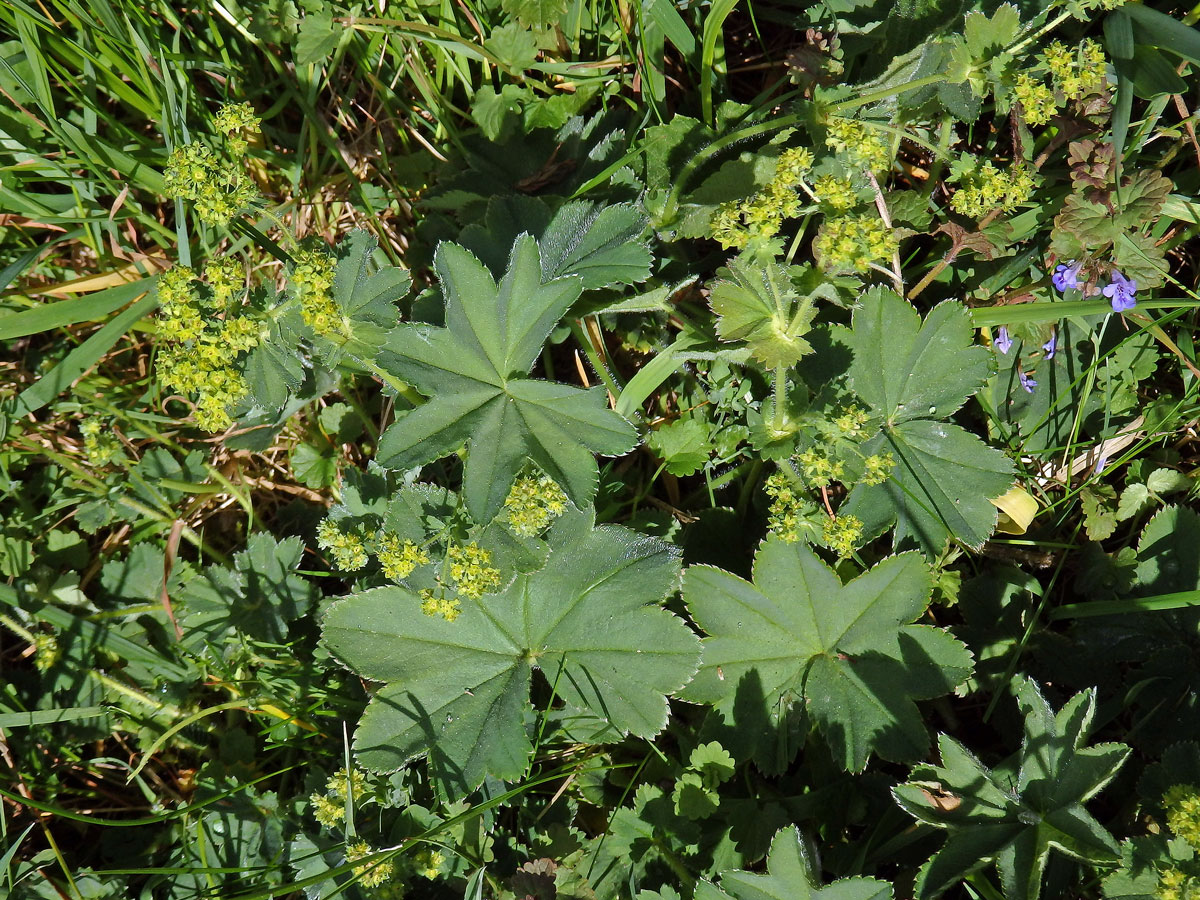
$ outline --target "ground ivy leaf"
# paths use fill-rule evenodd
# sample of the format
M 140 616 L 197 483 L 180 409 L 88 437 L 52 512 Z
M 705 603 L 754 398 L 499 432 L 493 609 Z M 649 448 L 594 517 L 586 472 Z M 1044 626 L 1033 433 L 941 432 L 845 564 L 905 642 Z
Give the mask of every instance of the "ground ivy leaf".
M 1084 747 L 1096 706 L 1094 689 L 1078 693 L 1056 715 L 1032 680 L 1020 677 L 1016 682 L 1017 699 L 1024 717 L 1024 738 L 1015 779 L 988 769 L 957 741 L 943 734 L 938 738 L 942 764 L 914 767 L 911 781 L 892 789 L 898 804 L 918 820 L 949 831 L 946 843 L 922 869 L 917 884 L 917 898 L 934 898 L 989 861 L 997 866 L 1006 900 L 1036 900 L 1040 893 L 1042 874 L 1052 846 L 1084 862 L 1113 864 L 1121 854 L 1118 844 L 1082 805 L 1111 781 L 1129 754 L 1129 748 L 1119 743 Z
M 843 509 L 863 520 L 865 533 L 878 533 L 895 522 L 897 547 L 915 543 L 930 557 L 939 554 L 951 537 L 974 547 L 980 546 L 996 526 L 997 510 L 989 501 L 1011 487 L 1013 468 L 1006 456 L 946 419 L 982 386 L 990 371 L 991 359 L 987 349 L 973 345 L 969 313 L 960 303 L 941 303 L 922 322 L 914 307 L 891 290 L 877 287 L 865 293 L 846 340 L 855 355 L 849 373 L 851 388 L 881 422 L 880 432 L 863 445 L 864 454 L 890 452 L 897 462 L 888 480 L 879 485 L 858 484 Z
M 741 870 L 726 871 L 721 874 L 718 888 L 703 880 L 697 886 L 695 894 L 697 900 L 717 900 L 731 897 L 735 900 L 891 900 L 894 896 L 892 886 L 876 879 L 861 877 L 844 878 L 825 886 L 821 886 L 808 850 L 798 829 L 792 825 L 779 831 L 772 841 L 767 861 L 767 873 L 757 873 Z
M 435 267 L 446 297 L 446 328 L 407 324 L 392 331 L 379 358 L 381 365 L 428 396 L 429 402 L 399 419 L 381 437 L 376 461 L 387 467 L 408 470 L 468 446 L 463 495 L 469 512 L 478 523 L 490 521 L 501 509 L 509 488 L 528 457 L 561 485 L 576 506 L 586 506 L 596 490 L 597 468 L 592 452 L 618 456 L 636 445 L 636 433 L 627 421 L 606 407 L 604 392 L 531 379 L 527 376 L 547 336 L 581 292 L 581 279 L 566 276 L 543 283 L 541 258 L 536 240 L 524 234 L 515 241 L 507 270 L 499 283 L 473 255 L 455 244 L 441 243 L 435 255 Z
M 509 780 L 522 774 L 531 748 L 524 726 L 532 669 L 539 668 L 563 700 L 609 722 L 617 731 L 650 738 L 667 723 L 667 697 L 690 679 L 699 659 L 698 639 L 682 621 L 657 605 L 678 583 L 679 551 L 660 541 L 614 525 L 593 529 L 581 513 L 551 533 L 552 553 L 542 570 L 518 576 L 505 591 L 476 600 L 463 598 L 461 616 L 453 622 L 419 613 L 419 598 L 402 586 L 387 586 L 348 596 L 331 607 L 323 623 L 324 641 L 339 658 L 363 677 L 387 683 L 370 703 L 356 734 L 356 751 L 363 766 L 379 771 L 393 770 L 428 753 L 440 778 L 458 792 L 471 789 L 488 774 Z
M 920 556 L 910 553 L 892 557 L 845 585 L 809 548 L 770 537 L 761 547 L 754 564 L 754 584 L 717 568 L 702 566 L 688 568 L 683 592 L 691 616 L 707 634 L 701 669 L 681 697 L 718 706 L 732 701 L 744 678 L 760 680 L 765 710 L 779 710 L 802 698 L 833 749 L 834 755 L 847 770 L 862 770 L 872 752 L 892 760 L 919 758 L 929 744 L 915 700 L 940 696 L 967 678 L 973 667 L 969 651 L 946 631 L 910 624 L 924 612 L 931 592 L 931 574 Z

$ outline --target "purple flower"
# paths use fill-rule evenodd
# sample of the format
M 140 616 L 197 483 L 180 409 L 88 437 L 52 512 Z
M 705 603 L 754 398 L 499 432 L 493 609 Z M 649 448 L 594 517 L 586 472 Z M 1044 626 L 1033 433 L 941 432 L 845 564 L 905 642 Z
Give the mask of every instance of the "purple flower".
M 1082 264 L 1074 261 L 1069 263 L 1057 265 L 1052 276 L 1052 283 L 1057 290 L 1064 292 L 1068 289 L 1077 289 L 1082 287 L 1078 275 Z
M 1049 340 L 1045 343 L 1042 346 L 1046 359 L 1052 359 L 1056 352 L 1056 343 L 1057 339 L 1056 334 L 1052 334 Z
M 1003 354 L 1007 354 L 1012 346 L 1012 340 L 1009 334 L 1006 326 L 1000 326 L 997 334 L 993 342 L 995 347 Z
M 1113 269 L 1111 283 L 1103 289 L 1103 294 L 1110 299 L 1111 305 L 1114 312 L 1123 312 L 1133 308 L 1136 304 L 1137 280 L 1128 279 L 1119 272 Z
M 1037 382 L 1032 378 L 1021 371 L 1018 371 L 1019 380 L 1022 387 L 1026 392 L 1033 393 L 1034 389 L 1037 385 Z

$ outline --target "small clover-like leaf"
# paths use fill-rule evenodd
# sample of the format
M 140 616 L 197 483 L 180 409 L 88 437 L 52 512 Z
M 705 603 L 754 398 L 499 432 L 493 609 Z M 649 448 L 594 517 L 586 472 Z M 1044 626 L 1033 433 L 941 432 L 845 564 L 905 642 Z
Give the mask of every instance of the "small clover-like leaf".
M 518 575 L 503 592 L 476 599 L 462 598 L 462 612 L 453 622 L 419 613 L 420 599 L 404 586 L 382 587 L 349 596 L 332 606 L 323 623 L 324 641 L 336 655 L 361 676 L 386 684 L 373 697 L 356 733 L 355 746 L 361 765 L 376 771 L 394 770 L 413 759 L 430 753 L 435 774 L 449 790 L 464 792 L 479 784 L 487 774 L 510 780 L 524 772 L 532 746 L 524 723 L 533 670 L 540 669 L 563 701 L 608 722 L 617 732 L 652 737 L 667 723 L 667 697 L 690 679 L 699 658 L 698 639 L 682 621 L 657 605 L 677 585 L 679 552 L 662 542 L 615 525 L 592 529 L 589 518 L 578 513 L 559 521 L 552 532 L 553 550 L 545 566 L 535 573 Z
M 475 522 L 486 523 L 498 514 L 515 478 L 529 459 L 556 481 L 577 507 L 586 506 L 596 491 L 599 476 L 593 452 L 618 456 L 636 445 L 636 433 L 626 420 L 606 407 L 604 390 L 588 391 L 562 384 L 531 379 L 528 374 L 550 332 L 579 295 L 582 284 L 577 276 L 544 281 L 539 246 L 530 235 L 521 235 L 514 244 L 507 271 L 499 283 L 473 255 L 455 244 L 441 243 L 435 255 L 435 268 L 446 296 L 446 328 L 406 325 L 392 331 L 379 358 L 381 365 L 431 398 L 426 404 L 400 417 L 381 437 L 376 461 L 389 468 L 408 469 L 468 447 L 462 495 Z
M 800 699 L 815 718 L 840 763 L 848 770 L 862 770 L 872 752 L 892 760 L 916 759 L 928 748 L 928 737 L 915 701 L 946 694 L 970 674 L 973 660 L 966 648 L 945 630 L 912 623 L 923 614 L 931 593 L 931 573 L 919 555 L 911 553 L 890 558 L 845 585 L 808 547 L 771 538 L 762 545 L 755 560 L 753 584 L 720 569 L 696 565 L 686 571 L 684 595 L 691 616 L 706 633 L 702 667 L 681 697 L 723 707 L 733 702 L 743 682 L 760 685 L 762 708 L 778 714 Z
M 898 804 L 920 821 L 949 831 L 946 843 L 922 869 L 916 889 L 919 900 L 936 897 L 967 875 L 990 862 L 997 866 L 1006 900 L 1038 900 L 1042 875 L 1052 847 L 1075 858 L 1096 863 L 1116 863 L 1121 850 L 1115 840 L 1083 806 L 1111 780 L 1129 755 L 1129 748 L 1121 744 L 1084 745 L 1096 706 L 1094 690 L 1078 693 L 1055 715 L 1033 680 L 1022 678 L 1016 682 L 1017 699 L 1025 720 L 1025 733 L 1015 780 L 988 769 L 961 744 L 944 734 L 938 739 L 942 765 L 914 767 L 911 781 L 892 790 Z
M 1003 495 L 1011 487 L 1013 467 L 1005 455 L 946 419 L 983 385 L 992 365 L 987 349 L 973 344 L 969 314 L 961 304 L 948 302 L 938 306 L 922 321 L 913 306 L 889 289 L 875 288 L 864 295 L 847 340 L 855 356 L 850 371 L 850 386 L 881 422 L 880 432 L 862 445 L 863 454 L 892 453 L 897 461 L 888 480 L 875 486 L 861 483 L 854 488 L 843 510 L 863 521 L 865 534 L 878 533 L 894 522 L 897 547 L 913 542 L 929 556 L 937 556 L 952 537 L 971 546 L 980 546 L 996 526 L 997 511 L 989 499 Z

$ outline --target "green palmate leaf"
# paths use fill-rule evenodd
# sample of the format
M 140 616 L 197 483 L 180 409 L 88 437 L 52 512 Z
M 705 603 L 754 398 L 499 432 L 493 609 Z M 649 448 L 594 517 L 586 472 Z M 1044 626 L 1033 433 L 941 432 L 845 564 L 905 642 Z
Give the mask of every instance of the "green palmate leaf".
M 666 424 L 651 432 L 648 437 L 648 444 L 663 460 L 666 470 L 672 474 L 681 477 L 693 474 L 707 462 L 712 451 L 711 436 L 711 427 L 705 418 L 685 418 Z
M 552 552 L 545 567 L 532 574 L 520 574 L 503 592 L 476 600 L 463 598 L 461 615 L 452 622 L 418 613 L 419 599 L 403 587 L 383 587 L 347 597 L 330 608 L 323 625 L 324 641 L 346 664 L 365 677 L 387 683 L 373 698 L 356 733 L 355 746 L 362 765 L 374 770 L 392 770 L 427 753 L 440 780 L 456 790 L 468 790 L 488 775 L 510 780 L 522 774 L 532 748 L 524 722 L 533 670 L 540 669 L 560 699 L 608 722 L 617 731 L 650 738 L 665 725 L 668 710 L 666 696 L 679 689 L 693 674 L 699 657 L 698 639 L 683 622 L 657 605 L 678 583 L 679 553 L 662 542 L 616 526 L 592 529 L 589 516 L 577 513 L 560 520 L 551 533 Z
M 1119 743 L 1084 746 L 1095 711 L 1095 691 L 1079 692 L 1055 715 L 1033 680 L 1021 678 L 1016 681 L 1017 699 L 1025 719 L 1025 735 L 1014 778 L 987 768 L 962 745 L 944 734 L 938 739 L 942 764 L 915 767 L 911 781 L 892 790 L 898 804 L 917 819 L 950 832 L 945 844 L 923 868 L 916 887 L 918 898 L 934 898 L 975 870 L 989 863 L 996 864 L 1007 900 L 1035 900 L 1040 895 L 1042 874 L 1052 847 L 1077 859 L 1097 863 L 1117 863 L 1121 848 L 1083 806 L 1112 779 L 1129 754 L 1129 748 Z
M 649 276 L 652 260 L 650 251 L 642 237 L 646 227 L 646 218 L 633 203 L 606 205 L 585 201 L 568 202 L 551 215 L 550 208 L 539 198 L 518 195 L 493 197 L 489 203 L 483 221 L 464 227 L 458 242 L 473 253 L 497 276 L 503 274 L 513 243 L 521 233 L 530 233 L 539 240 L 543 280 L 548 281 L 567 275 L 578 274 L 585 290 L 643 282 Z
M 644 282 L 649 275 L 652 261 L 651 252 L 641 237 L 648 221 L 634 204 L 625 203 L 606 206 L 585 201 L 576 201 L 566 204 L 557 211 L 539 238 L 544 276 L 547 280 L 571 274 L 580 274 L 585 290 Z
M 843 509 L 862 519 L 866 533 L 877 533 L 894 522 L 897 545 L 916 544 L 930 557 L 939 554 L 952 537 L 977 548 L 995 528 L 997 510 L 988 500 L 1006 493 L 1012 482 L 1012 465 L 1004 455 L 946 419 L 983 385 L 992 365 L 988 350 L 972 344 L 972 327 L 968 311 L 958 303 L 946 302 L 933 309 L 923 323 L 913 306 L 890 290 L 875 287 L 864 296 L 846 340 L 855 355 L 850 370 L 850 386 L 881 422 L 880 431 L 863 445 L 864 454 L 890 452 L 897 461 L 889 479 L 880 485 L 857 484 Z
M 246 549 L 235 555 L 233 567 L 211 566 L 187 584 L 182 596 L 180 623 L 185 632 L 185 645 L 194 651 L 209 648 L 217 652 L 225 652 L 235 635 L 281 644 L 287 638 L 287 622 L 310 612 L 318 596 L 317 587 L 296 574 L 304 549 L 299 539 L 290 538 L 277 542 L 267 533 L 256 533 L 248 539 Z
M 469 512 L 478 524 L 488 522 L 501 510 L 511 485 L 529 458 L 562 487 L 576 506 L 587 506 L 597 487 L 598 472 L 593 452 L 612 455 L 624 454 L 636 444 L 636 433 L 627 421 L 606 407 L 603 389 L 588 391 L 566 385 L 530 379 L 528 374 L 547 336 L 580 293 L 580 279 L 571 276 L 543 283 L 540 253 L 534 238 L 523 234 L 513 245 L 509 267 L 499 284 L 474 256 L 455 244 L 440 244 L 434 263 L 446 297 L 446 328 L 404 325 L 390 333 L 379 364 L 430 397 L 429 402 L 399 418 L 381 437 L 376 461 L 389 468 L 408 469 L 469 446 L 462 492 Z
M 504 10 L 526 26 L 537 27 L 548 25 L 558 20 L 566 10 L 566 0 L 502 0 L 501 5 Z
M 1018 10 L 1013 4 L 1007 3 L 998 7 L 990 19 L 986 14 L 979 12 L 971 12 L 966 15 L 964 21 L 964 37 L 966 45 L 974 60 L 987 60 L 1006 47 L 1015 39 L 1020 28 L 1020 19 Z
M 342 347 L 347 351 L 368 359 L 382 345 L 388 332 L 396 326 L 399 316 L 397 302 L 407 294 L 412 284 L 411 276 L 407 270 L 394 266 L 375 267 L 370 259 L 377 246 L 377 240 L 366 231 L 357 228 L 336 247 L 338 259 L 331 293 L 347 324 L 349 339 Z
M 822 296 L 832 300 L 837 300 L 835 289 L 810 267 L 784 267 L 771 262 L 762 262 L 752 259 L 736 259 L 719 272 L 722 278 L 713 285 L 710 301 L 717 318 L 718 335 L 725 341 L 746 341 L 752 356 L 770 368 L 793 365 L 814 349 L 803 336 L 809 331 L 816 312 L 814 297 Z M 797 289 L 797 281 L 804 287 Z
M 765 874 L 739 870 L 726 871 L 721 874 L 718 887 L 707 881 L 700 881 L 695 890 L 695 900 L 823 900 L 891 900 L 894 895 L 891 884 L 871 878 L 858 877 L 842 879 L 822 887 L 809 851 L 798 829 L 792 826 L 778 832 L 772 841 Z
M 848 770 L 862 770 L 872 752 L 891 760 L 916 759 L 928 748 L 928 737 L 914 700 L 939 696 L 951 690 L 972 672 L 972 659 L 967 649 L 945 630 L 911 623 L 924 613 L 931 591 L 931 573 L 918 554 L 894 556 L 845 585 L 809 548 L 770 537 L 760 548 L 754 566 L 754 584 L 719 569 L 696 565 L 686 571 L 684 595 L 691 616 L 706 633 L 702 668 L 681 696 L 723 708 L 732 705 L 744 681 L 761 684 L 762 706 L 777 717 L 799 699 L 818 723 L 839 762 Z

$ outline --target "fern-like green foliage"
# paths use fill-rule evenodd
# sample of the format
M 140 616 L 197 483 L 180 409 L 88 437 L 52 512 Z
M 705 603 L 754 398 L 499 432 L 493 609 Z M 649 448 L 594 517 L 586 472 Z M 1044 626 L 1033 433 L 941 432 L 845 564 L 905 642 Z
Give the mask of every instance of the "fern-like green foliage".
M 1121 849 L 1109 833 L 1083 806 L 1113 779 L 1129 754 L 1129 747 L 1115 743 L 1084 746 L 1097 707 L 1094 689 L 1078 693 L 1056 715 L 1033 680 L 1021 677 L 1015 682 L 1018 702 L 1025 721 L 1025 738 L 1013 768 L 988 769 L 958 741 L 943 734 L 938 738 L 942 764 L 914 767 L 911 781 L 893 789 L 898 804 L 918 820 L 948 831 L 947 841 L 922 869 L 916 886 L 919 900 L 938 896 L 968 874 L 992 862 L 999 872 L 1006 900 L 1038 900 L 1043 872 L 1052 847 L 1085 862 L 1116 864 Z
M 528 377 L 547 337 L 581 292 L 581 278 L 570 276 L 543 281 L 541 252 L 533 237 L 524 234 L 515 241 L 506 273 L 498 282 L 478 259 L 460 246 L 443 242 L 435 256 L 435 269 L 446 298 L 446 328 L 409 324 L 393 330 L 378 358 L 381 366 L 427 395 L 430 402 L 400 417 L 381 437 L 376 460 L 387 468 L 410 469 L 468 447 L 463 493 L 468 510 L 477 523 L 489 522 L 501 509 L 513 481 L 530 459 L 557 482 L 577 506 L 586 506 L 595 494 L 599 476 L 593 453 L 619 455 L 633 448 L 638 437 L 629 423 L 607 407 L 603 389 L 588 390 Z

